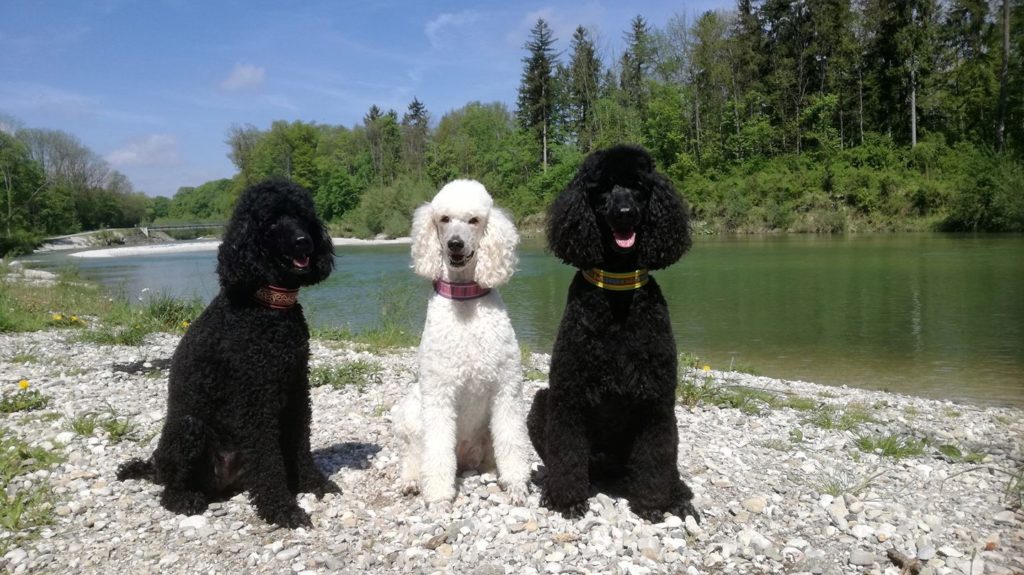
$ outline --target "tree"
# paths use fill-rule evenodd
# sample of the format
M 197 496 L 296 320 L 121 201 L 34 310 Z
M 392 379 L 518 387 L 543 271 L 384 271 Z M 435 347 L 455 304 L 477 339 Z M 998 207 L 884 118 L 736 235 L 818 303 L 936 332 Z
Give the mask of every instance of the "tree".
M 552 47 L 555 41 L 550 28 L 546 21 L 540 18 L 531 30 L 529 39 L 525 46 L 529 53 L 523 60 L 525 66 L 518 93 L 517 117 L 520 125 L 523 129 L 533 133 L 540 147 L 540 158 L 543 169 L 548 167 L 549 137 L 554 109 L 553 73 L 557 56 Z
M 424 173 L 426 158 L 426 151 L 429 134 L 429 121 L 430 117 L 424 104 L 414 97 L 402 119 L 401 124 L 402 156 L 403 162 L 410 172 L 418 177 Z
M 1002 36 L 1002 56 L 999 79 L 999 91 L 996 126 L 996 150 L 1001 153 L 1005 151 L 1005 131 L 1007 111 L 1009 73 L 1010 49 L 1010 0 L 1002 0 L 1001 20 Z
M 225 142 L 229 147 L 228 156 L 239 171 L 244 186 L 254 181 L 252 171 L 253 153 L 260 141 L 262 134 L 255 126 L 248 124 L 241 126 L 234 124 L 229 129 L 227 138 Z
M 598 96 L 599 81 L 601 74 L 601 63 L 597 55 L 593 41 L 585 28 L 577 27 L 571 42 L 571 56 L 568 71 L 568 120 L 571 138 L 582 151 L 590 151 L 594 146 L 595 133 L 597 129 L 595 121 L 595 107 Z
M 621 59 L 620 86 L 626 99 L 626 105 L 638 111 L 642 120 L 646 110 L 647 96 L 645 83 L 651 71 L 654 61 L 654 52 L 651 32 L 645 19 L 638 14 L 631 22 L 631 27 L 625 38 L 627 47 Z
M 0 183 L 4 197 L 3 221 L 5 238 L 10 241 L 16 232 L 26 229 L 28 225 L 29 207 L 34 199 L 45 187 L 46 182 L 44 174 L 38 163 L 32 160 L 24 144 L 5 132 L 0 131 Z M 5 242 L 3 252 L 12 247 Z

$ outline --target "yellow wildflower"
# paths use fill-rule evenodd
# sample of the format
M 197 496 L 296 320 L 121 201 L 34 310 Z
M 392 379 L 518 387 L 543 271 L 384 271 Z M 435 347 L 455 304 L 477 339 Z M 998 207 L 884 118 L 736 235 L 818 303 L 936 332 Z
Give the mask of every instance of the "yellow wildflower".
M 186 328 L 190 325 L 189 321 L 186 320 L 181 322 L 181 326 L 182 328 Z
M 53 321 L 61 321 L 63 318 L 62 314 L 56 313 L 52 316 Z
M 22 390 L 26 390 L 28 389 L 30 384 L 29 384 L 28 380 L 24 379 L 23 379 L 18 382 L 18 387 Z
M 77 315 L 72 315 L 71 317 L 71 321 L 73 322 L 77 322 L 78 320 L 78 319 Z
M 709 365 L 704 365 L 703 368 L 702 368 L 705 373 L 708 373 L 712 370 L 711 369 Z

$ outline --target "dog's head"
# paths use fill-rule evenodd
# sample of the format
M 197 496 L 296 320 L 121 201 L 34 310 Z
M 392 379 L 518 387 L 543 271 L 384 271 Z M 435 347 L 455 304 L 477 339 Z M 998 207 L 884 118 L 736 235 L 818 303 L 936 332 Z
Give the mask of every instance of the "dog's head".
M 272 180 L 249 186 L 240 196 L 225 231 L 222 243 L 219 248 L 217 269 L 222 287 L 230 292 L 247 296 L 260 287 L 272 285 L 291 289 L 320 282 L 329 276 L 334 267 L 334 254 L 332 241 L 324 225 L 317 215 L 309 192 L 297 184 L 282 180 Z
M 657 171 L 649 154 L 641 147 L 621 145 L 591 153 L 584 161 L 574 179 L 556 199 L 549 210 L 547 225 L 548 244 L 553 253 L 563 261 L 579 269 L 614 267 L 663 268 L 677 261 L 691 246 L 690 227 L 686 206 L 668 179 Z
M 474 180 L 454 180 L 443 187 L 430 202 L 422 205 L 415 211 L 412 226 L 412 245 L 413 269 L 418 275 L 431 279 L 455 279 L 461 281 L 475 281 L 484 287 L 494 287 L 507 281 L 513 273 L 517 259 L 515 250 L 519 239 L 513 223 L 505 212 L 493 206 L 493 201 L 483 185 Z

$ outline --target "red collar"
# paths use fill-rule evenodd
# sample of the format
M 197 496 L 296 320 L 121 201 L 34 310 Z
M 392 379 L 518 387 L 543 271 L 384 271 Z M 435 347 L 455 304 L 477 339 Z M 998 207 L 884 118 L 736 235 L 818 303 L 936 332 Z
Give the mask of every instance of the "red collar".
M 287 310 L 294 306 L 297 302 L 299 288 L 292 289 L 269 285 L 259 288 L 254 294 L 254 299 L 268 308 L 280 310 Z
M 491 291 L 490 288 L 484 288 L 475 282 L 467 282 L 463 283 L 449 282 L 442 280 L 435 280 L 433 284 L 435 292 L 439 295 L 446 298 L 456 300 L 466 300 L 478 298 L 486 295 Z

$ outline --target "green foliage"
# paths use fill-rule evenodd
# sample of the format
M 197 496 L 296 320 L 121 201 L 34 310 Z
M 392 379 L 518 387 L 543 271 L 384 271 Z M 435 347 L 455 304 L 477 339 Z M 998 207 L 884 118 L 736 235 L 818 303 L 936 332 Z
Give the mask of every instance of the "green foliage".
M 887 457 L 900 458 L 913 457 L 924 453 L 924 443 L 908 436 L 894 435 L 885 436 L 860 436 L 856 441 L 857 447 L 862 451 L 868 453 L 876 453 Z
M 361 393 L 368 385 L 381 382 L 381 366 L 377 363 L 360 360 L 356 360 L 338 365 L 322 365 L 313 367 L 310 371 L 310 386 L 315 387 L 327 385 L 340 390 L 344 388 L 353 387 Z
M 204 305 L 198 298 L 186 299 L 177 299 L 161 293 L 148 298 L 140 305 L 134 305 L 125 298 L 114 299 L 100 317 L 100 322 L 95 328 L 82 332 L 80 339 L 88 342 L 109 345 L 122 345 L 137 346 L 142 344 L 147 336 L 156 332 L 183 332 L 191 321 L 202 312 Z
M 936 447 L 936 450 L 946 459 L 955 463 L 979 463 L 983 461 L 985 457 L 984 453 L 973 452 L 969 451 L 965 453 L 957 446 L 952 444 L 944 444 Z
M 359 236 L 402 235 L 407 229 L 411 207 L 453 178 L 476 178 L 486 185 L 500 206 L 511 209 L 519 221 L 536 221 L 592 149 L 623 143 L 643 144 L 691 204 L 696 228 L 702 233 L 923 231 L 1024 231 L 1024 195 L 1020 192 L 1024 163 L 1024 44 L 1013 38 L 1004 76 L 997 6 L 983 3 L 832 3 L 809 10 L 802 3 L 739 1 L 734 14 L 709 11 L 691 18 L 676 15 L 660 26 L 639 16 L 621 24 L 625 47 L 617 61 L 601 62 L 592 31 L 577 26 L 567 54 L 556 53 L 554 33 L 546 21 L 538 19 L 523 48 L 521 79 L 513 114 L 504 103 L 470 102 L 443 115 L 434 127 L 424 103 L 414 98 L 404 115 L 372 104 L 360 124 L 348 127 L 279 120 L 266 127 L 232 126 L 226 140 L 237 176 L 180 189 L 174 198 L 145 198 L 95 154 L 64 132 L 30 129 L 0 136 L 0 253 L 25 253 L 46 235 L 159 220 L 224 220 L 244 186 L 269 177 L 289 178 L 310 189 L 320 213 L 336 233 Z M 1024 8 L 1014 3 L 1011 17 L 1013 30 L 1024 24 Z
M 27 411 L 34 411 L 43 409 L 48 405 L 51 398 L 37 390 L 25 389 L 21 389 L 13 393 L 6 393 L 0 396 L 0 413 L 11 413 Z
M 841 410 L 830 405 L 826 405 L 819 408 L 804 421 L 822 429 L 847 431 L 854 429 L 863 424 L 876 421 L 869 412 L 861 406 L 851 405 Z
M 39 447 L 32 447 L 16 437 L 8 430 L 0 428 L 0 527 L 7 531 L 18 532 L 25 529 L 53 523 L 53 495 L 50 487 L 44 483 L 33 482 L 30 487 L 24 487 L 14 480 L 21 476 L 31 474 L 39 470 L 48 469 L 61 461 L 59 454 Z
M 121 417 L 114 408 L 108 406 L 106 412 L 98 417 L 98 425 L 102 430 L 106 432 L 111 443 L 119 443 L 124 440 L 129 438 L 137 431 L 138 427 L 136 423 L 128 416 Z

